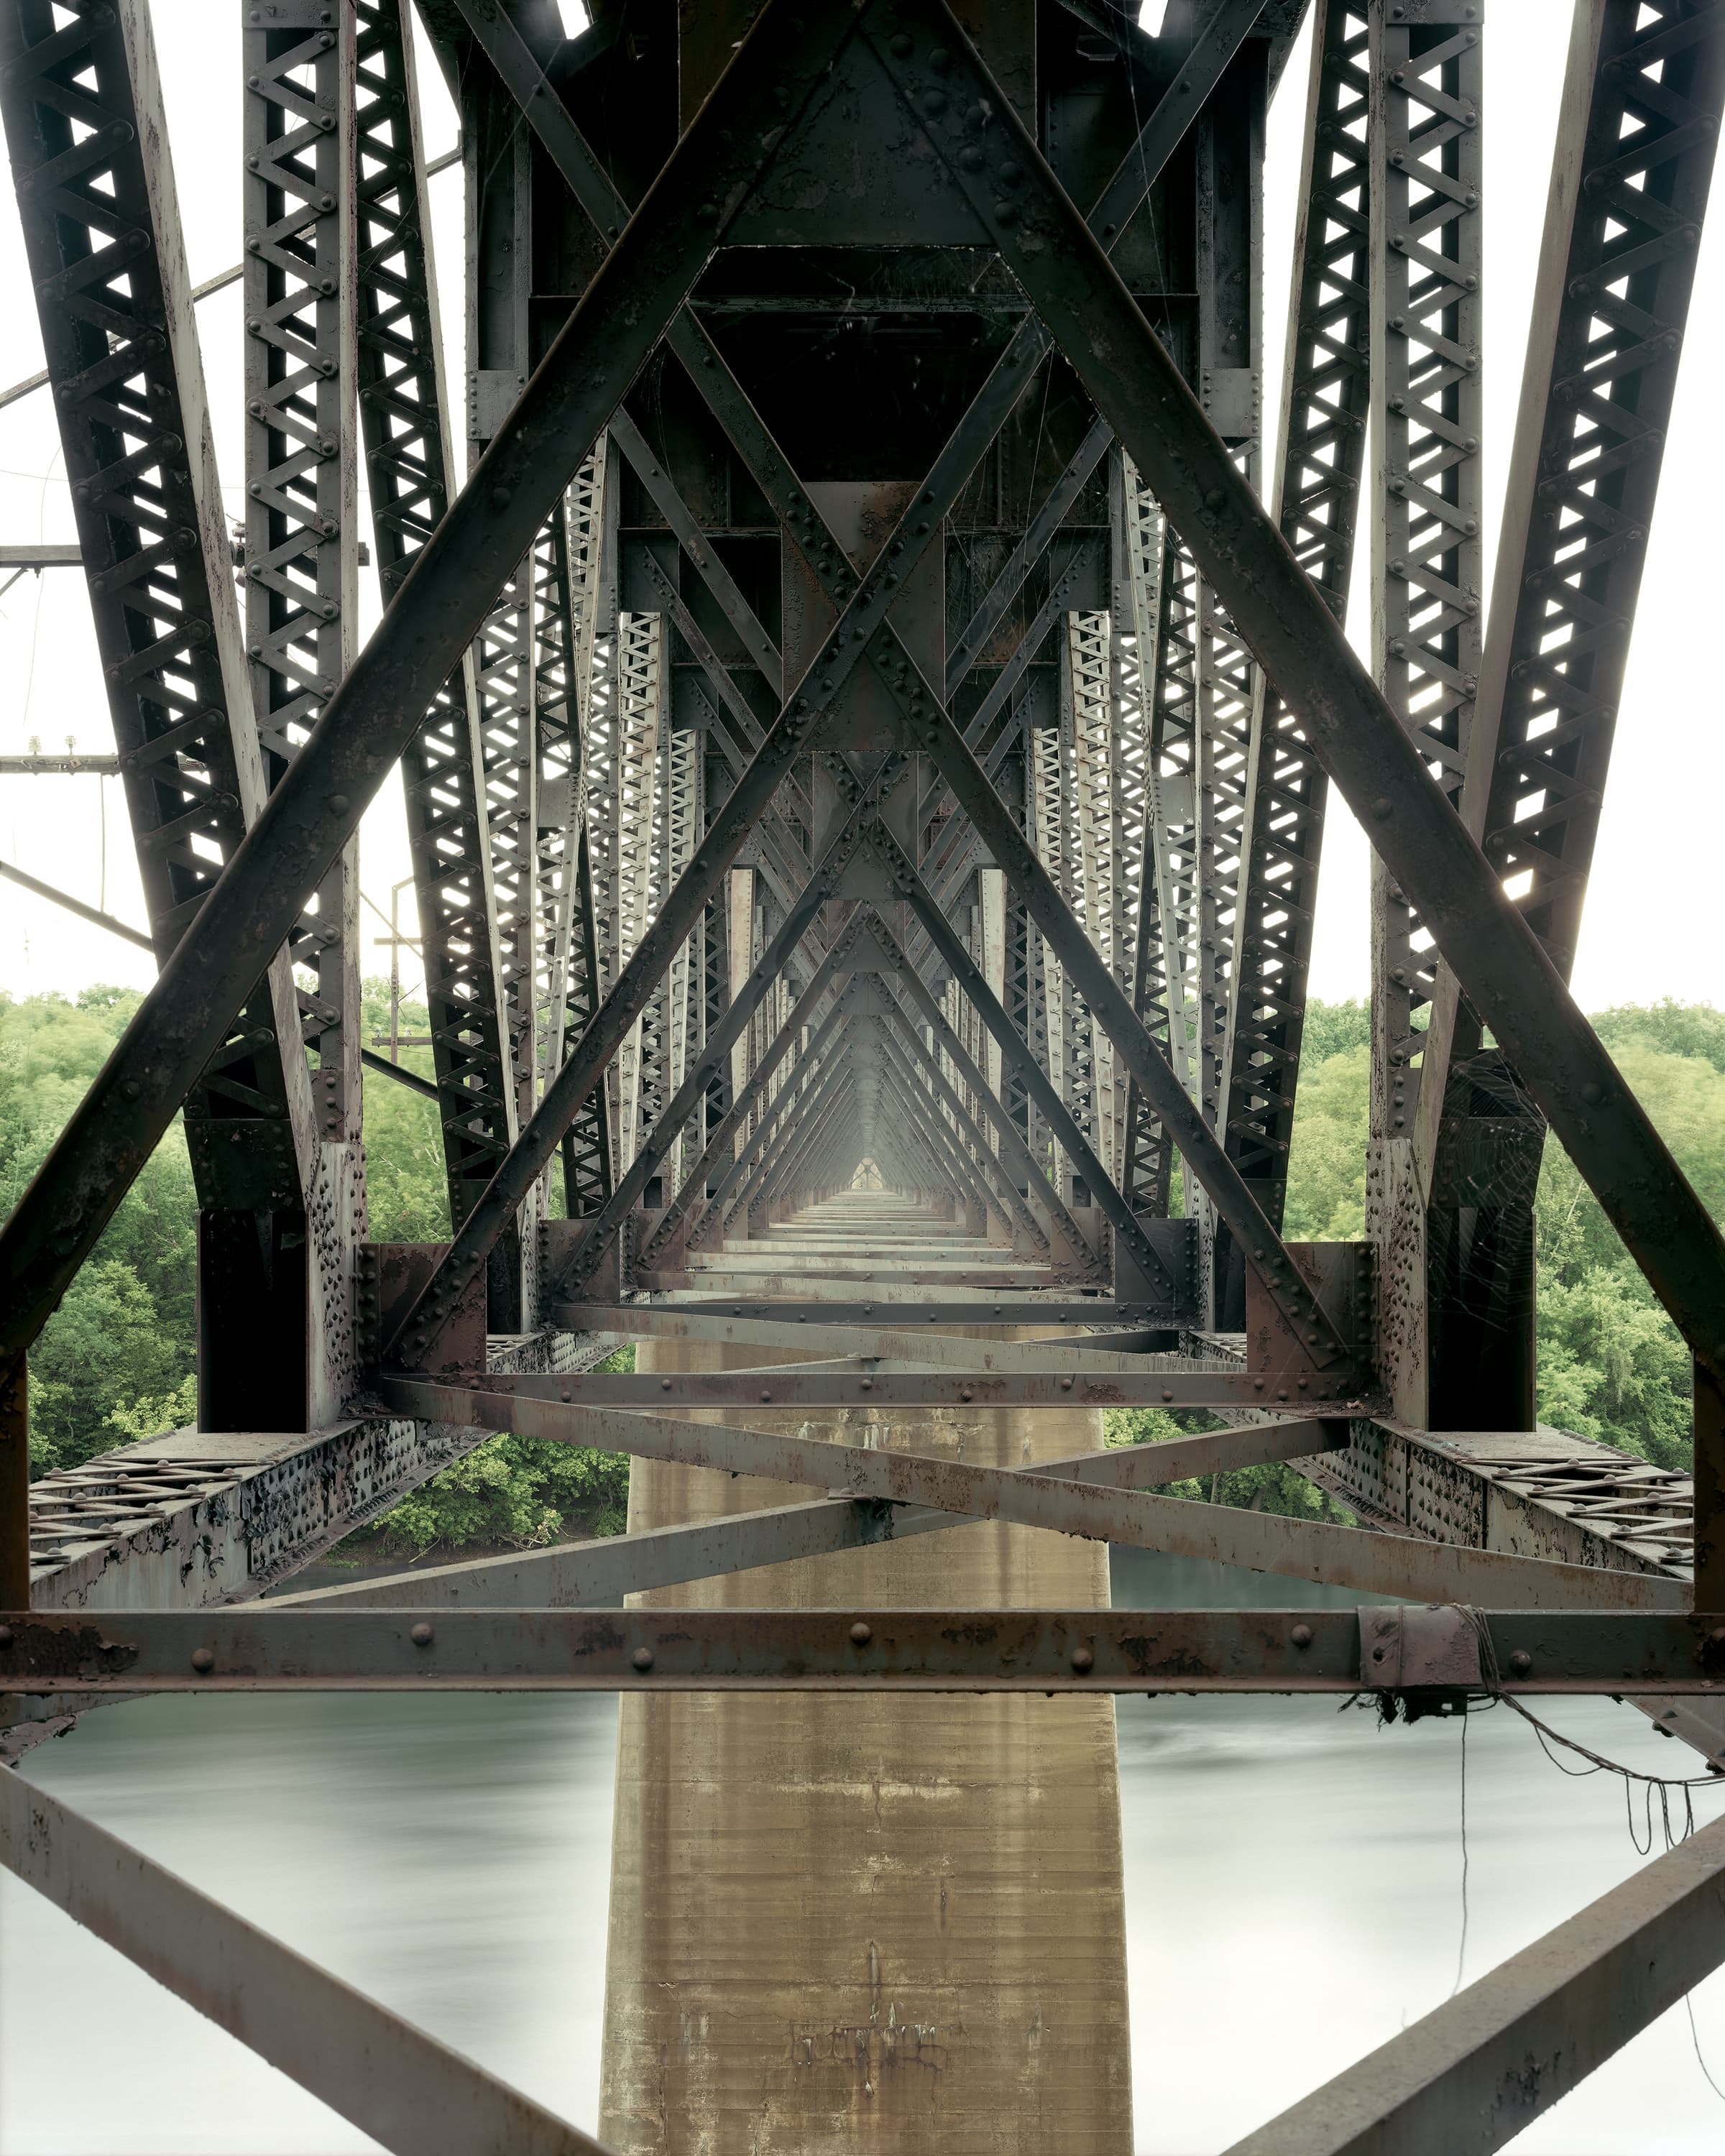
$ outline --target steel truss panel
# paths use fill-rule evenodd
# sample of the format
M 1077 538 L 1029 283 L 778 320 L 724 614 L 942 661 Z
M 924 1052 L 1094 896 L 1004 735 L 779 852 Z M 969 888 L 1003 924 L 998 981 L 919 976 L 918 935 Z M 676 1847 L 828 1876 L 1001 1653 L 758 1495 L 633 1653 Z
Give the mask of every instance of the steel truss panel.
M 1461 0 L 1431 0 L 1414 23 L 1373 7 L 1369 43 L 1373 464 L 1383 489 L 1373 521 L 1373 665 L 1387 697 L 1446 798 L 1458 806 L 1468 762 L 1482 644 L 1482 136 L 1483 52 L 1479 8 Z M 1373 1137 L 1378 1146 L 1411 1136 L 1424 1041 L 1415 1037 L 1413 1017 L 1430 1003 L 1438 963 L 1432 936 L 1380 853 L 1373 868 Z
M 356 348 L 356 17 L 342 9 L 316 28 L 302 10 L 297 18 L 249 15 L 243 33 L 245 249 L 245 629 L 254 717 L 271 786 L 290 763 L 350 664 L 357 645 L 357 531 L 353 410 Z M 320 1135 L 329 1144 L 360 1137 L 357 839 L 342 850 L 289 941 L 291 958 L 316 983 L 297 992 L 301 1027 L 317 1061 L 315 1089 Z
M 360 422 L 377 575 L 386 606 L 392 603 L 453 498 L 454 458 L 409 22 L 400 0 L 356 0 L 358 243 L 357 352 Z M 515 1102 L 509 1078 L 491 861 L 471 656 L 450 674 L 403 755 L 401 767 L 452 1224 L 463 1221 L 515 1135 Z
M 1366 10 L 1362 0 L 1317 0 L 1284 381 L 1281 459 L 1270 507 L 1284 537 L 1339 622 L 1345 620 L 1354 552 L 1369 395 L 1370 202 L 1373 167 L 1368 136 L 1370 82 Z M 1228 1149 L 1277 1226 L 1282 1222 L 1328 782 L 1301 722 L 1260 675 L 1256 686 L 1241 850 L 1243 887 L 1234 949 L 1235 977 L 1220 1116 Z

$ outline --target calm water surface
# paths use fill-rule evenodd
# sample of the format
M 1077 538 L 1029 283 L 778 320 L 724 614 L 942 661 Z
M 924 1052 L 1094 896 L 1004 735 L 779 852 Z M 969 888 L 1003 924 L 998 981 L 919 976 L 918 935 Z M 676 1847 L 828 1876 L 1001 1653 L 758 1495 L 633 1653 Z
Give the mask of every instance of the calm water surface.
M 33 1776 L 285 1941 L 590 2130 L 595 2122 L 616 1720 L 608 1697 L 175 1698 L 108 1708 L 29 1759 Z M 1373 1716 L 1316 1702 L 1261 1698 L 1118 1703 L 1139 2156 L 1209 2156 L 1445 1999 L 1455 1981 L 1461 1933 L 1461 1729 L 1444 1722 L 1380 1730 Z M 0 1875 L 0 2151 L 6 2156 L 352 2156 L 376 2146 L 6 1875 Z M 1466 1725 L 1470 1980 L 1638 1868 L 1615 1779 L 1565 1777 L 1544 1758 L 1528 1728 L 1502 1708 Z M 1680 2006 L 1512 2145 L 1533 2156 L 1717 2156 L 1725 2147 L 1725 2104 L 1705 2081 Z M 1348 1604 L 1358 1597 L 1137 1552 L 1114 1553 L 1116 1602 L 1141 1607 Z M 1589 1701 L 1547 1717 L 1600 1751 L 1659 1772 L 1686 1773 L 1692 1758 L 1628 1709 Z M 1703 2054 L 1725 2086 L 1725 1974 L 1693 1994 Z

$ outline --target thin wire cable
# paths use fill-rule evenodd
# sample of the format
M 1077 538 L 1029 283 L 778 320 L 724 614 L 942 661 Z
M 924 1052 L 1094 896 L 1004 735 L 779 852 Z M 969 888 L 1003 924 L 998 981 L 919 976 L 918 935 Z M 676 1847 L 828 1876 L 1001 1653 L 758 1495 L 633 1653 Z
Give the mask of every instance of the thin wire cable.
M 1707 2066 L 1701 2049 L 1694 2013 L 1692 1994 L 1686 1993 L 1684 1997 L 1696 2058 L 1704 2077 L 1716 2095 L 1725 2102 L 1725 2091 L 1714 2078 Z
M 1470 1857 L 1467 1826 L 1467 1718 L 1465 1713 L 1461 1718 L 1461 1920 L 1455 1974 L 1449 1997 L 1453 1999 L 1461 1988 L 1469 1931 L 1469 1894 Z

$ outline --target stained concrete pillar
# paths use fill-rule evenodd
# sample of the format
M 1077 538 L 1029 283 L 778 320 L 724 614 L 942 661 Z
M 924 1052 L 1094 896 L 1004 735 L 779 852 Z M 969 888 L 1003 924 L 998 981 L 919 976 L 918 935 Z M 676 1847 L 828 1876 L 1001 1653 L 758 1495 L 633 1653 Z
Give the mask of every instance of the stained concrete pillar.
M 628 1695 L 621 1708 L 599 2134 L 625 2156 L 842 2156 L 865 2148 L 911 2156 L 1127 2156 L 1132 2143 L 1114 1704 L 1110 1697 L 855 1694 Z M 642 1603 L 703 1607 L 1105 1607 L 1109 1592 L 1106 1549 L 1040 1531 L 990 1522 L 647 1594 Z M 835 1436 L 1009 1466 L 1099 1445 L 1096 1414 L 918 1410 L 884 1419 L 858 1408 L 813 1423 Z M 638 1460 L 631 1470 L 631 1529 L 809 1498 L 808 1489 Z M 762 1364 L 761 1351 L 643 1342 L 637 1367 L 660 1370 Z M 801 1415 L 752 1410 L 734 1418 L 762 1427 L 803 1428 Z

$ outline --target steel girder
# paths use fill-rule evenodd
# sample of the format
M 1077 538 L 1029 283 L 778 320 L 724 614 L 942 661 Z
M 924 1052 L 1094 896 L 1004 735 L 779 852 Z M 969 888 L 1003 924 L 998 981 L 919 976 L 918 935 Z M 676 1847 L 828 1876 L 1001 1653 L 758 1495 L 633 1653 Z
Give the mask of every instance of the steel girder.
M 271 1601 L 248 1609 L 165 1613 L 104 1612 L 101 1624 L 56 1612 L 17 1619 L 0 1657 L 11 1690 L 69 1697 L 190 1692 L 479 1689 L 512 1691 L 1084 1690 L 1122 1694 L 1276 1692 L 1296 1696 L 1380 1695 L 1387 1706 L 1447 1712 L 1472 1697 L 1574 1697 L 1609 1691 L 1625 1658 L 1645 1671 L 1650 1697 L 1725 1697 L 1716 1649 L 1698 1653 L 1697 1629 L 1686 1614 L 1626 1608 L 1550 1612 L 1435 1604 L 1410 1626 L 1401 1610 L 1314 1609 L 1187 1611 L 882 1609 L 866 1605 L 822 1609 L 531 1609 L 297 1606 Z M 1056 1509 L 1079 1491 L 1114 1508 L 1164 1500 L 1023 1476 L 1025 1509 Z M 1711 1951 L 1725 1958 L 1715 1907 Z
M 354 433 L 347 422 L 355 389 L 357 264 L 357 18 L 344 13 L 328 28 L 266 26 L 256 17 L 244 28 L 245 425 L 244 623 L 253 709 L 269 784 L 274 785 L 303 744 L 357 649 L 357 501 Z M 316 983 L 298 992 L 301 1027 L 318 1062 L 314 1080 L 319 1136 L 325 1143 L 357 1142 L 360 1134 L 357 840 L 332 864 L 289 942 L 293 960 Z
M 357 7 L 358 259 L 357 366 L 359 421 L 377 569 L 384 603 L 391 605 L 454 493 L 451 411 L 444 366 L 410 21 L 399 0 L 360 0 Z M 402 775 L 451 1222 L 461 1221 L 508 1147 L 514 1130 L 489 828 L 473 658 L 468 652 L 440 688 L 402 758 Z
M 1283 377 L 1281 458 L 1269 507 L 1285 539 L 1339 622 L 1346 620 L 1369 404 L 1369 213 L 1373 170 L 1361 121 L 1368 121 L 1368 24 L 1359 0 L 1316 0 L 1298 221 Z M 1241 850 L 1243 888 L 1234 949 L 1226 1075 L 1218 1116 L 1229 1150 L 1278 1227 L 1282 1221 L 1328 779 L 1297 716 L 1259 674 L 1255 691 Z
M 22 1775 L 0 1774 L 0 1861 L 173 1992 L 387 2147 L 437 2149 L 495 2146 L 531 2156 L 605 2156 L 602 2145 L 235 1914 Z

